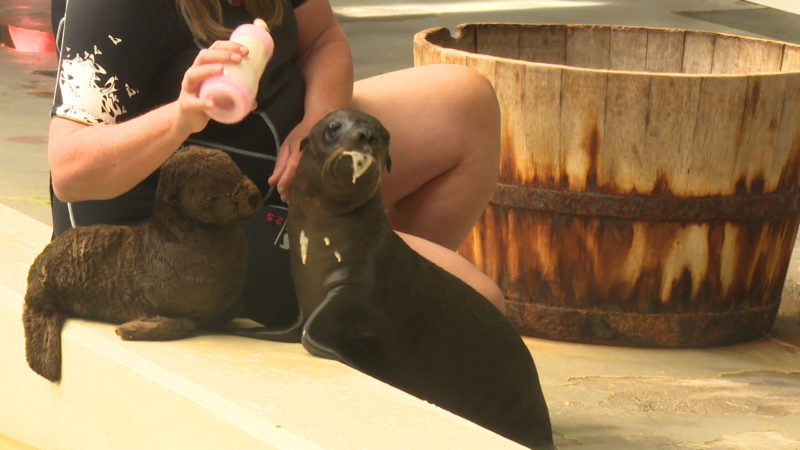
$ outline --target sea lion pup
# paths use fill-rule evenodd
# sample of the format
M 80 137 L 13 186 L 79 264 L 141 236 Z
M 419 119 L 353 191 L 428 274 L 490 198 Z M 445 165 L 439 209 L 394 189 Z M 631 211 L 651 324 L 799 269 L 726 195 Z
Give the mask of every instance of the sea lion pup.
M 390 164 L 388 152 L 389 134 L 375 118 L 354 110 L 339 110 L 319 121 L 301 145 L 302 154 L 294 179 L 287 222 L 290 239 L 291 268 L 300 306 L 307 320 L 303 329 L 302 344 L 314 355 L 338 360 L 524 445 L 547 449 L 553 446 L 549 415 L 531 355 L 510 323 L 490 302 L 462 281 L 416 253 L 390 229 L 380 194 L 381 171 Z
M 29 271 L 23 314 L 27 362 L 34 371 L 51 381 L 59 381 L 61 374 L 61 356 L 60 333 L 65 318 L 71 316 L 122 324 L 115 331 L 125 340 L 171 340 L 187 336 L 197 327 L 233 313 L 237 309 L 246 274 L 247 244 L 239 222 L 254 215 L 260 199 L 259 190 L 238 168 L 228 155 L 220 151 L 198 147 L 188 147 L 177 152 L 162 165 L 151 219 L 144 225 L 136 227 L 101 225 L 73 228 L 54 239 L 34 261 Z

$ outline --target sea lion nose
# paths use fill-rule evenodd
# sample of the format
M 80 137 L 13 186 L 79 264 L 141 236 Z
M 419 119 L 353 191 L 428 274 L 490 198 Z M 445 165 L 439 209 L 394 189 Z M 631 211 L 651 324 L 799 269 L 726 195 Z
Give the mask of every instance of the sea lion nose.
M 371 130 L 367 127 L 360 127 L 355 130 L 355 136 L 358 141 L 363 144 L 372 143 L 374 140 L 374 136 Z

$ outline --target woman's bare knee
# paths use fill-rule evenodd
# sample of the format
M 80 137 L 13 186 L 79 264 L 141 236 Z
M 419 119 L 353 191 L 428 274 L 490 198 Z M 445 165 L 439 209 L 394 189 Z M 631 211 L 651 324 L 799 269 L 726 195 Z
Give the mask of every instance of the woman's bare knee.
M 501 290 L 491 279 L 468 261 L 456 253 L 435 243 L 419 237 L 400 232 L 396 232 L 413 250 L 463 281 L 485 297 L 501 312 L 505 312 L 505 301 Z

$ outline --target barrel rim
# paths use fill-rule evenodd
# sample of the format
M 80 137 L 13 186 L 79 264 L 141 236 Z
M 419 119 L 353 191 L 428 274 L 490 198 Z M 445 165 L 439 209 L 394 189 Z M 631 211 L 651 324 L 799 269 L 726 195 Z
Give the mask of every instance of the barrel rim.
M 800 191 L 775 192 L 758 194 L 679 197 L 667 193 L 660 195 L 632 193 L 625 195 L 591 192 L 581 192 L 514 185 L 498 182 L 489 204 L 506 207 L 559 214 L 613 218 L 629 220 L 642 220 L 686 222 L 735 221 L 768 220 L 774 221 L 800 217 Z
M 800 77 L 800 69 L 785 71 L 768 71 L 733 73 L 712 73 L 706 72 L 698 73 L 664 72 L 591 68 L 562 64 L 539 62 L 525 60 L 492 55 L 443 46 L 430 41 L 428 37 L 435 33 L 444 31 L 449 34 L 450 39 L 460 39 L 468 27 L 502 26 L 521 27 L 528 27 L 533 26 L 540 27 L 592 27 L 601 28 L 694 33 L 726 37 L 751 41 L 782 45 L 792 47 L 800 51 L 800 44 L 762 38 L 743 36 L 729 33 L 675 28 L 614 25 L 592 24 L 527 23 L 479 22 L 457 24 L 453 33 L 446 27 L 433 27 L 414 33 L 413 44 L 416 52 L 418 46 L 430 45 L 443 51 L 467 55 L 476 59 L 498 60 L 520 64 L 525 66 L 572 70 L 577 72 L 640 76 L 644 75 L 653 77 L 699 79 L 729 79 L 745 77 Z

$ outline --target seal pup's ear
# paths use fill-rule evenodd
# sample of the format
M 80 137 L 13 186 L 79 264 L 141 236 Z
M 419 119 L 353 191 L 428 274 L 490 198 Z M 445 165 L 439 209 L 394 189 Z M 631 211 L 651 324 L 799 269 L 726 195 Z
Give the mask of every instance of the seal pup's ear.
M 391 168 L 392 162 L 391 157 L 387 152 L 386 163 L 386 167 L 387 173 L 389 173 L 391 172 Z
M 179 204 L 179 190 L 177 186 L 169 186 L 165 191 L 163 195 L 161 200 L 166 204 L 173 206 Z

